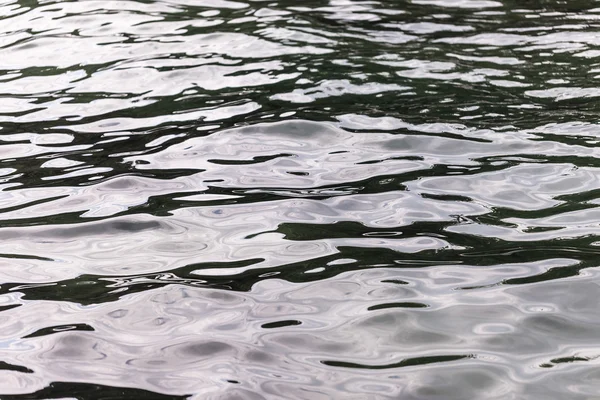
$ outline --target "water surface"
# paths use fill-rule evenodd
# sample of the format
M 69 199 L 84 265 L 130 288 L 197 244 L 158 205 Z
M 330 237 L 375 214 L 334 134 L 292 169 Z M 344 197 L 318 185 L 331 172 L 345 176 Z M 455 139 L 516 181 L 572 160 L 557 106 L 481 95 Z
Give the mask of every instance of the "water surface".
M 591 399 L 600 387 L 598 298 L 600 294 L 600 211 L 599 146 L 600 10 L 592 1 L 434 0 L 391 1 L 230 1 L 226 0 L 110 1 L 21 1 L 0 3 L 0 393 L 3 399 L 428 399 Z

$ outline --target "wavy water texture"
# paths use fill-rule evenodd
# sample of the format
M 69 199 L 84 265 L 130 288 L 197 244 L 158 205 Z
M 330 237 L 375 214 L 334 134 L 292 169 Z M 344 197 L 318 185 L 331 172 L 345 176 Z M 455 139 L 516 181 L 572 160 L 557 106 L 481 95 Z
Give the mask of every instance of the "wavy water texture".
M 260 1 L 215 0 L 23 1 L 0 1 L 0 383 L 1 399 L 407 399 L 591 399 L 600 385 L 597 299 L 600 294 L 600 165 L 599 82 L 600 9 L 585 1 L 443 0 L 360 1 L 356 0 Z

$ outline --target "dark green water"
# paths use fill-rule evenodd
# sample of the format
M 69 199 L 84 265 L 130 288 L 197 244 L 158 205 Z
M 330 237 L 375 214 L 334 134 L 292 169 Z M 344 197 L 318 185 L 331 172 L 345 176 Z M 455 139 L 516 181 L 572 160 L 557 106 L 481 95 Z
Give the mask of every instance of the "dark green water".
M 600 269 L 600 4 L 592 1 L 426 0 L 398 1 L 236 1 L 218 0 L 112 1 L 5 1 L 0 4 L 0 399 L 307 399 L 442 399 L 599 399 L 600 382 Z

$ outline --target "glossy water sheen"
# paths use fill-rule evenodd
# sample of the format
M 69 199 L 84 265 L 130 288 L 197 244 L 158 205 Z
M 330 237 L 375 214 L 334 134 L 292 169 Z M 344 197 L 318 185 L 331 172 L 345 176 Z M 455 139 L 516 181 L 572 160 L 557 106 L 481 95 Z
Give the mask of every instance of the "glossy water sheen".
M 600 296 L 600 123 L 600 10 L 593 1 L 439 0 L 385 1 L 239 1 L 219 0 L 27 1 L 2 1 L 0 25 L 0 388 L 2 399 L 415 399 L 593 399 L 600 386 L 600 320 L 597 301 Z

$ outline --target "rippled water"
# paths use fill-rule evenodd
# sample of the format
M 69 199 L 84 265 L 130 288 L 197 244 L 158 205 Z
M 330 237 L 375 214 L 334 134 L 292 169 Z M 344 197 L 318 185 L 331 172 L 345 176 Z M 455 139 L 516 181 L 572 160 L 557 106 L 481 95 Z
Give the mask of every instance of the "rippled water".
M 594 1 L 432 0 L 391 1 L 230 1 L 226 0 L 42 1 L 0 2 L 0 388 L 2 399 L 440 399 L 593 399 L 600 389 L 600 319 L 597 307 L 600 294 L 600 149 L 600 9 Z

